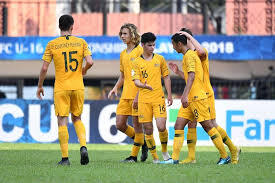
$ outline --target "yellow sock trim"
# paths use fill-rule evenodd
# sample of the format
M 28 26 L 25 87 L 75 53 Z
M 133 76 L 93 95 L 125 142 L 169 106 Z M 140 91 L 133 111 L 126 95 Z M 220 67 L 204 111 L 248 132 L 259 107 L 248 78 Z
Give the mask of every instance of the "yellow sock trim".
M 153 134 L 151 135 L 145 135 L 145 137 L 148 149 L 149 149 L 154 160 L 158 160 L 159 159 L 157 154 L 156 149 L 155 141 L 153 135 Z
M 128 125 L 126 130 L 125 133 L 128 137 L 132 138 L 136 135 L 135 134 L 134 128 Z
M 77 120 L 74 124 L 74 127 L 80 143 L 80 147 L 85 146 L 86 146 L 86 133 L 84 125 L 82 121 L 80 119 L 78 122 Z
M 142 133 L 136 133 L 135 136 L 134 143 L 132 147 L 131 157 L 132 156 L 137 157 L 141 146 L 144 144 L 144 134 Z
M 208 131 L 208 135 L 209 135 L 212 141 L 216 147 L 219 151 L 221 159 L 222 158 L 226 158 L 228 156 L 222 141 L 222 139 L 219 133 L 215 127 L 212 128 L 212 129 Z
M 167 148 L 168 138 L 168 130 L 167 132 L 166 128 L 164 132 L 159 132 L 159 137 L 161 144 L 162 148 L 162 152 L 167 152 Z
M 58 129 L 58 134 L 59 140 L 61 151 L 61 153 L 63 158 L 68 157 L 68 145 L 69 135 L 68 131 L 67 126 L 59 126 Z
M 184 130 L 175 130 L 175 134 L 174 139 L 173 148 L 172 159 L 175 160 L 179 160 L 179 157 L 180 153 L 184 140 Z
M 188 128 L 187 137 L 188 154 L 188 158 L 191 159 L 193 159 L 194 161 L 195 157 L 195 150 L 196 146 L 197 138 L 196 128 Z
M 231 140 L 224 129 L 219 126 L 218 125 L 217 129 L 221 136 L 223 141 L 223 143 L 225 143 L 228 147 L 230 151 L 231 152 L 236 151 L 237 148 L 236 147 Z

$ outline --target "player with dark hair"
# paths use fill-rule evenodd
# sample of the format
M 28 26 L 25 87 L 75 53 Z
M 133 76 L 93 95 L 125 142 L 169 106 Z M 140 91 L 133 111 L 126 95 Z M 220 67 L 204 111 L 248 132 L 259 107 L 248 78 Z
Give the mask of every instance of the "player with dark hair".
M 69 137 L 67 125 L 68 125 L 68 117 L 71 112 L 71 118 L 80 143 L 80 151 L 81 159 L 80 161 L 81 165 L 85 165 L 89 163 L 89 159 L 86 144 L 86 134 L 84 125 L 81 118 L 84 102 L 84 92 L 83 75 L 85 75 L 88 69 L 92 67 L 93 63 L 91 56 L 91 52 L 85 40 L 72 35 L 74 20 L 71 15 L 62 15 L 59 19 L 59 27 L 61 32 L 61 36 L 53 40 L 48 43 L 42 59 L 43 59 L 43 64 L 40 73 L 36 96 L 42 100 L 41 93 L 44 97 L 43 81 L 45 80 L 49 65 L 53 59 L 54 63 L 55 69 L 54 103 L 55 111 L 58 121 L 58 134 L 62 157 L 62 160 L 57 164 L 62 165 L 70 165 L 68 150 L 68 143 Z M 83 57 L 87 61 L 83 68 Z
M 139 123 L 142 123 L 145 131 L 145 137 L 147 144 L 148 148 L 153 156 L 153 163 L 159 163 L 159 158 L 157 154 L 156 149 L 155 141 L 153 135 L 153 125 L 152 121 L 154 116 L 156 120 L 157 127 L 159 132 L 159 137 L 161 142 L 163 159 L 166 160 L 170 159 L 170 156 L 167 150 L 168 134 L 166 127 L 166 116 L 167 118 L 165 99 L 161 81 L 163 77 L 165 86 L 168 96 L 168 106 L 172 105 L 171 82 L 167 65 L 163 56 L 153 53 L 154 52 L 156 36 L 153 33 L 149 32 L 145 33 L 141 36 L 141 41 L 143 49 L 143 53 L 140 57 L 136 58 L 133 64 L 133 68 L 132 77 L 136 86 L 139 88 L 138 105 L 138 111 Z
M 187 37 L 187 46 L 192 50 L 196 51 L 196 52 L 200 59 L 202 64 L 203 71 L 204 83 L 205 83 L 209 101 L 210 107 L 210 109 L 211 121 L 220 134 L 223 140 L 223 141 L 228 147 L 231 153 L 232 162 L 233 164 L 237 164 L 239 159 L 239 154 L 241 150 L 233 144 L 233 143 L 227 134 L 225 130 L 216 123 L 216 116 L 215 103 L 214 92 L 212 86 L 210 82 L 209 70 L 209 66 L 208 53 L 206 49 L 202 47 L 200 43 L 194 38 L 192 32 L 188 29 L 186 28 L 182 28 L 179 33 L 179 34 L 184 35 Z M 195 121 L 190 121 L 188 124 L 187 140 L 188 152 L 188 157 L 180 163 L 194 163 L 196 162 L 195 157 L 195 149 L 197 138 L 196 130 L 197 122 Z M 184 74 L 179 70 L 177 65 L 173 63 L 170 63 L 169 66 L 171 70 L 184 79 Z
M 145 142 L 144 137 L 142 126 L 138 121 L 138 89 L 132 80 L 131 76 L 132 64 L 135 58 L 139 57 L 143 51 L 142 47 L 139 45 L 140 41 L 140 36 L 138 33 L 137 27 L 133 24 L 128 23 L 123 25 L 120 29 L 119 35 L 122 40 L 128 47 L 122 51 L 120 55 L 120 76 L 118 80 L 113 89 L 109 92 L 108 97 L 109 99 L 114 93 L 117 97 L 118 89 L 123 86 L 123 91 L 119 103 L 117 107 L 116 116 L 116 125 L 117 129 L 126 134 L 130 138 L 134 139 L 134 146 L 133 144 L 131 155 L 122 162 L 137 162 L 137 156 L 139 152 L 141 145 L 142 147 L 142 151 L 141 162 L 146 161 L 148 149 Z M 128 116 L 132 116 L 133 127 L 127 124 Z
M 211 124 L 210 107 L 206 87 L 204 81 L 203 70 L 201 62 L 196 52 L 188 48 L 187 43 L 187 37 L 183 35 L 177 33 L 172 36 L 172 41 L 173 47 L 178 53 L 182 53 L 184 55 L 182 63 L 182 68 L 186 85 L 183 92 L 181 99 L 182 105 L 178 113 L 177 119 L 174 127 L 175 129 L 175 134 L 174 139 L 172 159 L 160 163 L 167 164 L 178 164 L 180 151 L 183 144 L 184 138 L 184 128 L 189 121 L 193 121 L 195 120 L 201 124 L 204 129 L 208 134 L 216 147 L 220 153 L 220 158 L 217 164 L 228 164 L 230 161 L 230 157 L 228 156 L 223 144 L 222 139 L 219 133 L 212 123 Z

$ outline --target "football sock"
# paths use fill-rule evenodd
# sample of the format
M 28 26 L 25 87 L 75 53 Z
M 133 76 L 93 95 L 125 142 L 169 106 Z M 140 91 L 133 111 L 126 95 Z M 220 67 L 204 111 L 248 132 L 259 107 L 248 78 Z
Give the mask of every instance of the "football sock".
M 225 130 L 219 126 L 218 125 L 217 129 L 221 136 L 222 137 L 223 143 L 225 143 L 228 147 L 230 151 L 231 152 L 236 151 L 237 148 L 236 147 L 228 136 Z
M 80 146 L 80 147 L 85 146 L 86 146 L 86 133 L 84 125 L 82 121 L 80 120 L 79 120 L 75 122 L 74 125 L 75 130 L 79 140 Z
M 142 133 L 136 133 L 135 136 L 134 141 L 134 145 L 133 143 L 132 149 L 131 156 L 137 157 L 138 154 L 141 146 L 144 144 L 144 134 Z
M 188 154 L 188 157 L 186 158 L 193 159 L 194 161 L 195 157 L 195 150 L 196 146 L 197 138 L 196 128 L 188 128 L 187 137 Z
M 58 134 L 60 146 L 61 150 L 62 158 L 67 158 L 68 156 L 68 144 L 69 136 L 67 126 L 59 126 L 58 129 Z
M 154 160 L 158 160 L 159 159 L 157 154 L 156 149 L 155 141 L 153 135 L 153 134 L 151 135 L 145 135 L 145 137 L 148 149 L 149 149 Z
M 165 131 L 161 132 L 159 132 L 159 137 L 161 144 L 162 148 L 162 152 L 167 152 L 167 147 L 168 137 L 168 133 L 166 128 Z
M 126 135 L 131 138 L 134 139 L 135 133 L 134 128 L 128 125 L 127 124 L 127 128 L 125 132 Z
M 179 157 L 180 153 L 184 140 L 184 130 L 175 130 L 175 134 L 174 139 L 173 148 L 172 159 L 175 160 L 179 160 Z
M 222 141 L 222 139 L 219 133 L 215 127 L 212 128 L 212 129 L 208 131 L 208 135 L 209 135 L 212 141 L 216 147 L 219 151 L 221 159 L 222 158 L 226 158 L 228 156 Z

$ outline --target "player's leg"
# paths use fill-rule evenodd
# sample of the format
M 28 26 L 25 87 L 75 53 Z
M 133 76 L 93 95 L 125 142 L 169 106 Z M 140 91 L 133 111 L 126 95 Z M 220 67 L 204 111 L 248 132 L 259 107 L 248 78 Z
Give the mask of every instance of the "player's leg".
M 193 114 L 190 108 L 191 107 L 184 108 L 181 106 L 180 110 L 179 110 L 176 122 L 174 127 L 175 131 L 175 133 L 173 143 L 173 148 L 172 159 L 169 159 L 171 160 L 161 162 L 161 163 L 166 164 L 178 164 L 179 162 L 179 158 L 182 146 L 183 146 L 184 138 L 184 128 L 189 121 L 193 121 Z
M 161 142 L 162 152 L 163 159 L 166 161 L 167 160 L 171 158 L 169 154 L 167 149 L 168 137 L 168 132 L 166 128 L 166 121 L 167 117 L 165 100 L 164 99 L 161 101 L 153 104 L 153 114 L 156 120 L 156 124 L 158 129 L 160 142 Z
M 129 137 L 133 139 L 134 139 L 135 135 L 135 133 L 134 128 L 127 124 L 128 116 L 132 115 L 132 111 L 131 109 L 132 107 L 130 101 L 131 100 L 121 99 L 117 107 L 116 116 L 116 126 L 118 130 L 124 133 Z
M 138 122 L 138 116 L 134 116 L 132 117 L 133 123 L 133 125 L 135 132 L 134 144 L 133 144 L 131 153 L 130 157 L 129 157 L 122 161 L 124 162 L 137 162 L 137 158 L 140 148 L 144 143 L 144 135 L 143 131 L 142 124 Z M 147 156 L 147 153 L 146 154 Z
M 159 158 L 156 151 L 156 146 L 155 141 L 153 135 L 153 122 L 152 124 L 153 116 L 153 105 L 150 103 L 143 103 L 139 102 L 138 105 L 138 117 L 139 123 L 142 123 L 143 125 L 144 130 L 145 134 L 145 138 L 147 145 L 148 149 L 149 149 L 151 154 L 153 158 L 153 163 L 157 163 L 159 162 Z
M 231 160 L 233 164 L 237 164 L 239 159 L 240 149 L 234 145 L 230 138 L 229 137 L 224 129 L 219 126 L 216 122 L 216 116 L 215 103 L 215 99 L 213 94 L 210 98 L 209 96 L 210 111 L 211 119 L 212 119 L 211 121 L 216 129 L 217 129 L 221 136 L 223 141 L 228 147 L 230 151 L 232 158 L 232 160 Z
M 227 145 L 230 151 L 232 160 L 231 161 L 232 164 L 237 164 L 239 160 L 239 157 L 241 150 L 239 147 L 235 146 L 233 142 L 232 142 L 230 138 L 227 134 L 225 130 L 216 123 L 216 119 L 212 119 L 211 122 L 212 122 L 214 127 L 217 129 L 221 136 L 223 141 L 223 143 Z
M 62 158 L 62 160 L 57 164 L 62 165 L 70 165 L 68 153 L 68 144 L 69 138 L 68 127 L 67 129 L 69 111 L 70 99 L 68 91 L 60 91 L 54 93 L 55 114 L 56 114 L 58 122 L 58 135 L 60 146 Z
M 81 119 L 81 115 L 83 110 L 84 100 L 84 90 L 74 90 L 76 91 L 72 91 L 71 98 L 71 105 L 70 109 L 71 113 L 71 117 L 76 133 L 80 143 L 80 153 L 81 159 L 80 161 L 81 165 L 85 165 L 89 163 L 89 159 L 86 144 L 86 132 L 85 127 Z
M 188 124 L 187 140 L 188 154 L 187 158 L 180 163 L 196 163 L 195 156 L 195 151 L 197 139 L 197 131 L 196 133 L 197 122 L 195 121 L 191 122 L 191 120 Z
M 159 158 L 156 151 L 156 146 L 155 141 L 153 135 L 153 123 L 151 122 L 144 122 L 143 124 L 145 133 L 145 137 L 148 148 L 149 149 L 153 159 L 153 163 L 159 163 Z
M 213 125 L 210 119 L 211 119 L 210 112 L 210 107 L 209 100 L 207 99 L 201 99 L 203 100 L 196 101 L 191 103 L 190 106 L 192 110 L 197 122 L 201 122 L 200 123 L 206 132 L 207 132 L 211 139 L 214 144 L 218 150 L 220 154 L 220 159 L 218 162 L 218 164 L 226 164 L 230 162 L 230 157 L 228 156 L 222 141 L 222 139 L 219 133 L 215 127 Z

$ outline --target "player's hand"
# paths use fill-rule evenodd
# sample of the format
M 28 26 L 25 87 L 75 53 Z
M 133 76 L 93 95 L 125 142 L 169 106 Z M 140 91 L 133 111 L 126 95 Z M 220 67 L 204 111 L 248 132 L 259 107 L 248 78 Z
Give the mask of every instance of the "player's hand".
M 136 97 L 133 102 L 132 106 L 134 109 L 138 109 L 138 99 Z
M 171 95 L 169 97 L 169 94 L 167 98 L 168 102 L 168 106 L 171 106 L 173 103 L 173 99 Z
M 143 89 L 144 88 L 152 91 L 153 89 L 149 84 L 148 86 L 147 81 L 145 81 Z
M 109 93 L 108 96 L 108 98 L 109 100 L 114 93 L 116 97 L 118 92 L 116 88 L 113 88 Z
M 178 74 L 179 69 L 177 64 L 171 62 L 168 64 L 170 69 L 176 74 Z
M 38 87 L 37 90 L 36 95 L 38 99 L 42 100 L 41 93 L 43 97 L 44 95 L 44 91 L 43 87 Z
M 188 39 L 191 35 L 190 34 L 184 31 L 181 31 L 177 32 L 178 34 L 186 36 Z
M 189 104 L 188 101 L 188 97 L 186 96 L 182 96 L 181 99 L 181 101 L 183 108 L 187 108 Z
M 87 71 L 88 70 L 82 69 L 82 74 L 83 76 L 86 75 Z

